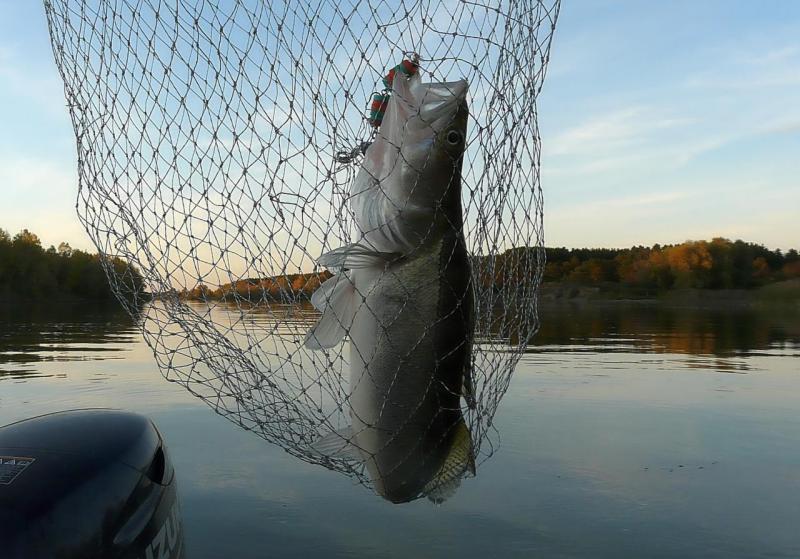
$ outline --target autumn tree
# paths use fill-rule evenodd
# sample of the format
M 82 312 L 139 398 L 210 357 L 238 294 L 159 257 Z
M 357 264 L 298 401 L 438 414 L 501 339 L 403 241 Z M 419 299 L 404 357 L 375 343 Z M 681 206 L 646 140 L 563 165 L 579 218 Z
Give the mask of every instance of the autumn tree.
M 665 255 L 671 271 L 674 277 L 674 287 L 706 288 L 710 282 L 710 271 L 713 265 L 713 260 L 704 241 L 699 242 L 690 241 L 665 249 Z

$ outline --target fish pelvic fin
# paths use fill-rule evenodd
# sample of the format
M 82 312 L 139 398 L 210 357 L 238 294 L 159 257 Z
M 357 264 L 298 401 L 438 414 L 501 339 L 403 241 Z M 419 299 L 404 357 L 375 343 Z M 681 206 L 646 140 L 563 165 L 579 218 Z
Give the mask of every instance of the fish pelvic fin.
M 312 443 L 311 448 L 317 453 L 323 456 L 331 458 L 350 459 L 362 461 L 363 459 L 357 447 L 354 443 L 354 434 L 351 426 L 349 425 L 341 429 L 329 433 Z
M 312 294 L 311 303 L 316 309 L 322 312 L 322 316 L 306 335 L 304 344 L 308 349 L 319 350 L 334 347 L 342 340 L 352 325 L 357 310 L 358 294 L 352 279 L 347 273 L 340 273 L 329 278 Z
M 470 430 L 462 417 L 456 426 L 450 450 L 439 471 L 423 490 L 423 494 L 431 501 L 439 505 L 454 495 L 460 485 L 463 478 L 467 473 L 474 475 L 476 470 L 474 451 Z
M 391 262 L 402 257 L 399 253 L 380 252 L 361 244 L 356 243 L 344 246 L 325 253 L 317 260 L 319 264 L 333 270 L 338 270 L 337 274 L 325 281 L 311 297 L 311 303 L 316 309 L 322 312 L 322 316 L 306 335 L 304 345 L 313 351 L 335 347 L 345 336 L 352 326 L 359 305 L 363 302 L 363 298 L 357 289 L 351 270 L 368 269 L 382 271 Z M 365 277 L 359 276 L 360 286 Z

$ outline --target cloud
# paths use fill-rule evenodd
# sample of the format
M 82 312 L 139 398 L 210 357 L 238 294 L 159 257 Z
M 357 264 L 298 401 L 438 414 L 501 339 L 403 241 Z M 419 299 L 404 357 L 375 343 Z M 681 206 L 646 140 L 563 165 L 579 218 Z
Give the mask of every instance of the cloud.
M 783 61 L 800 55 L 800 45 L 787 45 L 750 58 L 751 61 L 757 64 L 760 63 L 762 64 Z
M 714 70 L 693 75 L 687 79 L 686 86 L 690 88 L 711 88 L 729 90 L 733 89 L 744 90 L 758 90 L 766 88 L 793 86 L 800 84 L 800 71 L 796 68 L 787 68 L 760 72 L 756 74 L 744 75 L 740 73 L 733 75 L 727 72 Z
M 759 43 L 731 48 L 718 48 L 716 53 L 709 53 L 709 57 L 716 61 L 709 69 L 692 74 L 685 79 L 684 86 L 691 88 L 705 88 L 731 90 L 756 90 L 794 86 L 800 84 L 800 44 L 786 44 L 766 50 L 764 44 Z
M 622 148 L 638 145 L 651 141 L 654 132 L 691 124 L 691 119 L 664 116 L 655 108 L 644 106 L 633 106 L 615 110 L 606 114 L 590 117 L 582 123 L 558 134 L 550 141 L 547 149 L 551 155 L 582 155 L 613 152 Z
M 676 169 L 687 164 L 705 153 L 718 149 L 737 140 L 737 136 L 720 134 L 711 137 L 691 139 L 660 137 L 655 130 L 652 137 L 641 135 L 638 141 L 631 140 L 623 145 L 618 144 L 613 151 L 609 147 L 607 153 L 585 153 L 577 152 L 575 157 L 559 157 L 544 147 L 542 175 L 547 178 L 562 177 L 613 176 L 618 177 L 621 172 L 629 175 L 663 173 Z
M 555 218 L 559 216 L 562 211 L 566 217 L 568 214 L 570 219 L 592 216 L 622 214 L 632 211 L 641 212 L 651 208 L 661 211 L 668 205 L 679 201 L 683 201 L 692 196 L 691 192 L 674 190 L 666 192 L 656 192 L 611 198 L 577 204 L 571 204 L 567 207 L 554 210 Z
M 697 126 L 702 123 L 692 117 L 674 115 L 676 111 L 661 107 L 638 105 L 613 110 L 605 114 L 590 116 L 580 123 L 550 137 L 544 137 L 543 148 L 544 174 L 551 176 L 567 176 L 608 175 L 621 172 L 628 174 L 640 171 L 644 167 L 650 170 L 664 170 L 681 166 L 703 153 L 717 148 L 731 141 L 731 137 L 723 135 L 704 137 L 696 132 Z
M 694 239 L 709 239 L 719 236 L 762 243 L 771 248 L 797 248 L 796 208 L 800 206 L 800 189 L 796 188 L 797 182 L 793 177 L 765 176 L 756 173 L 741 177 L 741 170 L 731 169 L 727 174 L 713 178 L 670 178 L 652 186 L 653 190 L 623 196 L 600 192 L 592 194 L 601 199 L 583 201 L 576 204 L 572 196 L 549 195 L 545 221 L 546 237 L 550 246 L 608 246 L 625 247 L 637 244 L 671 243 Z
M 557 176 L 583 177 L 587 175 L 621 173 L 631 178 L 643 168 L 662 171 L 683 166 L 705 154 L 736 143 L 750 141 L 765 133 L 793 133 L 800 122 L 800 115 L 793 104 L 793 89 L 789 87 L 772 89 L 768 95 L 752 90 L 729 90 L 722 86 L 730 80 L 747 80 L 754 76 L 763 81 L 800 81 L 800 62 L 792 69 L 798 49 L 785 47 L 764 54 L 767 61 L 758 66 L 755 62 L 741 63 L 739 55 L 703 52 L 697 56 L 709 63 L 700 65 L 709 69 L 703 79 L 715 85 L 713 90 L 699 91 L 688 85 L 700 85 L 698 75 L 687 78 L 683 70 L 673 77 L 651 76 L 661 87 L 644 86 L 636 82 L 626 82 L 623 87 L 606 84 L 615 95 L 604 94 L 604 88 L 598 88 L 598 96 L 569 98 L 562 103 L 560 119 L 549 114 L 544 120 L 543 147 L 544 172 Z
M 762 134 L 768 135 L 777 134 L 789 134 L 800 133 L 800 118 L 784 116 L 773 120 L 764 124 L 758 131 Z

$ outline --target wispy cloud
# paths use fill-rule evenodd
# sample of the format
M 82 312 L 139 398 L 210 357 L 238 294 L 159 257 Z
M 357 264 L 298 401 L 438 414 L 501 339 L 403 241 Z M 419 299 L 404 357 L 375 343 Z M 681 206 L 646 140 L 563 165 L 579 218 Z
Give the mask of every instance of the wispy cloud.
M 608 114 L 593 116 L 576 126 L 566 129 L 550 140 L 548 150 L 551 155 L 593 155 L 616 152 L 621 149 L 652 141 L 653 134 L 666 129 L 689 125 L 692 121 L 688 118 L 667 116 L 652 107 L 644 106 L 634 106 L 614 110 Z
M 657 182 L 650 191 L 619 195 L 607 192 L 594 193 L 593 198 L 576 204 L 570 196 L 549 202 L 545 217 L 548 244 L 572 246 L 609 246 L 626 247 L 635 244 L 671 243 L 694 239 L 708 239 L 718 236 L 741 238 L 775 248 L 787 249 L 797 247 L 798 239 L 795 208 L 800 207 L 800 185 L 794 180 L 782 180 L 757 173 L 740 176 L 741 171 L 732 168 L 727 174 L 712 179 L 677 177 Z
M 563 152 L 562 158 L 547 149 L 545 144 L 542 175 L 548 177 L 560 177 L 613 176 L 623 172 L 628 175 L 640 173 L 644 171 L 648 174 L 668 172 L 681 167 L 709 152 L 720 148 L 737 140 L 737 136 L 720 134 L 707 137 L 686 139 L 688 132 L 679 138 L 667 138 L 660 135 L 658 129 L 654 128 L 631 139 L 613 146 L 605 146 L 595 152 L 587 151 Z
M 706 69 L 687 76 L 684 85 L 690 88 L 700 88 L 746 90 L 792 86 L 800 84 L 800 44 L 790 43 L 764 50 L 764 44 L 749 44 L 732 49 L 718 49 L 715 55 L 708 55 L 716 61 Z
M 783 46 L 758 55 L 753 56 L 749 59 L 756 64 L 761 63 L 761 64 L 777 62 L 781 62 L 790 59 L 800 57 L 800 45 L 796 45 L 792 44 Z
M 47 197 L 35 200 L 35 204 L 45 203 L 48 198 L 57 193 L 76 193 L 77 177 L 72 170 L 50 160 L 24 155 L 0 154 L 0 182 L 3 186 L 5 199 L 19 195 L 28 198 L 31 193 L 37 192 L 48 193 Z
M 758 130 L 759 133 L 767 135 L 776 134 L 791 134 L 800 133 L 800 117 L 795 117 L 786 115 L 772 120 L 763 124 Z
M 800 73 L 797 68 L 786 68 L 784 69 L 775 69 L 768 71 L 763 71 L 756 74 L 745 75 L 713 70 L 696 74 L 687 79 L 686 86 L 693 88 L 707 88 L 751 90 L 755 90 L 772 87 L 793 86 L 800 84 Z
M 626 196 L 621 196 L 577 204 L 570 204 L 568 208 L 561 208 L 553 210 L 558 217 L 560 211 L 570 215 L 570 219 L 593 216 L 612 214 L 622 214 L 632 211 L 640 212 L 646 211 L 650 208 L 662 211 L 666 205 L 684 201 L 697 194 L 689 191 L 675 191 L 648 193 Z

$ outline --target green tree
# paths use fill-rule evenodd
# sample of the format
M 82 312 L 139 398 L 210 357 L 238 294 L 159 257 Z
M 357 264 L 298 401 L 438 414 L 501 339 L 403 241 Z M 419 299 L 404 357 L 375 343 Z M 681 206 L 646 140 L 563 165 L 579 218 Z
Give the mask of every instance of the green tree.
M 41 248 L 41 242 L 38 236 L 26 229 L 25 228 L 14 237 L 14 243 L 27 244 L 37 246 Z
M 23 229 L 11 239 L 6 231 L 0 229 L 0 296 L 31 298 L 77 297 L 95 301 L 110 301 L 114 299 L 114 295 L 108 283 L 102 259 L 97 255 L 71 249 L 67 243 L 61 243 L 58 250 L 51 246 L 45 251 L 38 236 L 27 229 Z M 139 271 L 116 258 L 110 261 L 114 269 L 125 294 L 133 299 L 142 294 L 143 281 Z

